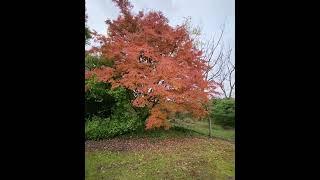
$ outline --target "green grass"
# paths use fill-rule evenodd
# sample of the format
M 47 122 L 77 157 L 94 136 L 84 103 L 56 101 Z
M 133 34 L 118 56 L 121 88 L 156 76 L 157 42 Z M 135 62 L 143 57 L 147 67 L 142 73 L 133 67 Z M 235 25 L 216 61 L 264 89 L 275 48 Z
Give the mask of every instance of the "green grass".
M 220 140 L 209 140 L 206 138 L 201 138 L 190 142 L 179 144 L 174 144 L 169 146 L 156 149 L 149 149 L 137 151 L 122 151 L 118 152 L 106 151 L 95 151 L 86 153 L 86 180 L 105 179 L 219 179 L 219 180 L 234 178 L 234 147 L 233 143 Z M 184 141 L 188 141 L 187 137 Z
M 117 138 L 127 141 L 134 142 L 141 142 L 142 139 L 149 139 L 152 144 L 158 145 L 169 140 L 170 143 L 156 148 L 134 150 L 114 151 L 103 149 L 98 149 L 94 151 L 86 151 L 85 161 L 85 171 L 87 180 L 104 179 L 154 179 L 216 179 L 220 180 L 229 179 L 234 179 L 234 138 L 235 134 L 233 129 L 226 130 L 219 126 L 213 124 L 213 139 L 208 138 L 208 121 L 195 121 L 186 119 L 183 121 L 176 121 L 173 128 L 167 130 L 139 131 L 123 135 Z M 121 141 L 114 141 L 119 144 Z
M 201 134 L 204 135 L 208 136 L 209 134 L 208 121 L 195 121 L 189 118 L 184 119 L 186 120 L 182 120 L 176 119 L 175 124 L 176 126 L 191 130 L 192 130 Z M 213 124 L 212 125 L 212 136 L 218 138 L 230 141 L 234 141 L 235 139 L 235 130 L 233 129 L 225 129 L 219 125 Z
M 128 133 L 121 136 L 119 137 L 126 138 L 147 138 L 145 137 L 152 138 L 158 138 L 163 139 L 171 137 L 177 138 L 186 137 L 194 137 L 209 136 L 208 121 L 195 121 L 191 119 L 187 119 L 183 120 L 177 120 L 173 123 L 173 127 L 168 130 L 151 130 L 147 131 L 141 130 L 134 132 Z M 214 124 L 212 126 L 212 135 L 213 137 L 229 141 L 233 141 L 234 143 L 235 137 L 235 130 L 233 129 L 224 129 L 222 126 Z

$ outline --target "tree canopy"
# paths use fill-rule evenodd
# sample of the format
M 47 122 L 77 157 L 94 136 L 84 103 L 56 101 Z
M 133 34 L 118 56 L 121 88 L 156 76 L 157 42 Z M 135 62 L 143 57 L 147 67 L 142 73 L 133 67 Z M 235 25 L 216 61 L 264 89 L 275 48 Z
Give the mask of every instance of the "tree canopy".
M 189 111 L 196 117 L 200 118 L 206 116 L 208 112 L 204 107 L 215 88 L 214 84 L 204 79 L 204 75 L 208 67 L 202 58 L 202 52 L 196 48 L 192 39 L 189 34 L 185 24 L 179 26 L 173 27 L 168 24 L 168 19 L 160 12 L 152 11 L 145 13 L 141 10 L 138 14 L 134 14 L 131 10 L 133 7 L 128 0 L 113 0 L 120 9 L 120 15 L 115 21 L 107 20 L 108 30 L 107 35 L 101 35 L 93 33 L 95 41 L 100 45 L 92 48 L 90 52 L 98 54 L 103 57 L 114 61 L 114 65 L 110 67 L 103 66 L 86 72 L 86 78 L 95 75 L 99 81 L 108 82 L 112 84 L 112 89 L 120 86 L 132 90 L 135 98 L 132 102 L 134 106 L 141 107 L 146 106 L 150 108 L 150 115 L 146 122 L 146 129 L 160 127 L 169 128 L 168 116 L 172 113 L 183 111 Z

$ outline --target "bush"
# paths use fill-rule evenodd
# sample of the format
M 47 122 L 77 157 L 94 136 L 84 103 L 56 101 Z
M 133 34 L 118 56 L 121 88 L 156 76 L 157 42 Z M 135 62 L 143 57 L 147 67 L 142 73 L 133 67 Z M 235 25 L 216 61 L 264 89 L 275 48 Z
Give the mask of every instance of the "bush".
M 105 138 L 111 135 L 109 133 L 109 129 L 108 125 L 110 120 L 109 118 L 104 119 L 98 116 L 93 116 L 92 119 L 86 121 L 85 126 L 85 138 L 88 139 L 96 140 Z
M 88 140 L 98 140 L 107 138 L 111 138 L 115 136 L 121 135 L 130 132 L 134 131 L 142 124 L 139 124 L 139 119 L 137 116 L 133 117 L 129 115 L 130 116 L 124 116 L 119 118 L 119 116 L 111 118 L 102 118 L 98 116 L 94 116 L 85 122 L 85 138 Z
M 86 84 L 88 88 L 88 89 L 85 94 L 85 118 L 89 118 L 95 115 L 100 117 L 107 118 L 111 116 L 112 107 L 114 106 L 115 102 L 114 96 L 113 98 L 109 93 L 111 85 L 109 84 L 100 82 L 96 82 L 95 78 L 93 76 L 93 78 L 86 80 Z
M 216 99 L 213 101 L 213 105 L 212 109 L 213 109 L 210 113 L 210 115 L 214 122 L 215 123 L 224 127 L 224 128 L 229 127 L 235 127 L 235 100 L 233 99 Z
M 86 93 L 86 125 L 85 130 L 86 139 L 95 140 L 106 138 L 110 138 L 119 135 L 138 130 L 144 129 L 144 123 L 150 111 L 146 108 L 136 108 L 131 105 L 132 96 L 132 92 L 126 89 L 121 87 L 111 90 L 110 84 L 97 82 L 94 77 L 86 80 L 86 85 L 89 87 Z

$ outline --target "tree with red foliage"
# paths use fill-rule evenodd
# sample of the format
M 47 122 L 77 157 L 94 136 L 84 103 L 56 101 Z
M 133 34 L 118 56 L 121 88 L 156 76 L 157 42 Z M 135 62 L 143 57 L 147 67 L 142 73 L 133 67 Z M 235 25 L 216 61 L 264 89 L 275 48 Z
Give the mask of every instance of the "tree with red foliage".
M 108 32 L 107 36 L 99 35 L 95 32 L 95 40 L 100 43 L 100 46 L 92 48 L 92 52 L 100 54 L 106 58 L 113 59 L 115 63 L 113 67 L 100 67 L 86 73 L 86 78 L 95 74 L 100 81 L 111 83 L 113 88 L 120 86 L 130 89 L 134 92 L 135 98 L 132 102 L 134 106 L 140 107 L 147 106 L 151 109 L 151 113 L 146 122 L 146 129 L 160 127 L 169 128 L 168 116 L 172 113 L 183 111 L 190 111 L 194 117 L 200 118 L 206 116 L 207 112 L 204 106 L 208 101 L 209 95 L 216 88 L 213 84 L 205 80 L 204 75 L 208 67 L 206 66 L 205 61 L 201 58 L 202 52 L 197 49 L 189 35 L 185 25 L 171 27 L 168 23 L 168 19 L 160 12 L 151 11 L 146 14 L 142 11 L 135 15 L 131 12 L 132 6 L 128 0 L 113 0 L 120 9 L 122 14 L 114 21 L 107 20 L 108 28 Z

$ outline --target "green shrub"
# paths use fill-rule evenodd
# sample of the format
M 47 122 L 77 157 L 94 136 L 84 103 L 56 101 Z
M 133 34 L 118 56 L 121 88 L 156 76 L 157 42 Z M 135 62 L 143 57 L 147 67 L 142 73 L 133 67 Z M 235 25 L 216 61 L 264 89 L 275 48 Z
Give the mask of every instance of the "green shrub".
M 85 124 L 85 138 L 88 140 L 97 140 L 101 139 L 110 138 L 130 132 L 135 131 L 139 125 L 139 118 L 128 115 L 123 117 L 119 118 L 119 116 L 111 118 L 102 118 L 98 116 L 94 116 L 86 121 Z
M 112 107 L 114 106 L 115 102 L 115 100 L 109 92 L 111 87 L 111 85 L 106 83 L 96 81 L 95 77 L 89 78 L 91 79 L 86 80 L 86 85 L 88 89 L 85 94 L 85 118 L 89 118 L 95 115 L 103 118 L 107 118 L 111 116 Z
M 216 99 L 213 101 L 212 108 L 213 109 L 210 113 L 210 115 L 214 122 L 215 123 L 224 127 L 235 127 L 235 100 L 233 99 Z
M 86 133 L 86 139 L 90 139 L 95 140 L 100 139 L 109 138 L 130 132 L 144 129 L 144 124 L 147 117 L 148 117 L 149 111 L 147 108 L 139 108 L 133 107 L 131 103 L 132 97 L 132 92 L 124 88 L 120 87 L 112 90 L 109 84 L 97 82 L 94 77 L 86 80 L 86 85 L 89 87 L 86 93 Z
M 85 138 L 87 139 L 96 140 L 105 138 L 109 136 L 110 136 L 109 126 L 108 126 L 110 119 L 108 118 L 104 119 L 100 117 L 96 116 L 93 116 L 91 119 L 86 121 L 85 126 Z

